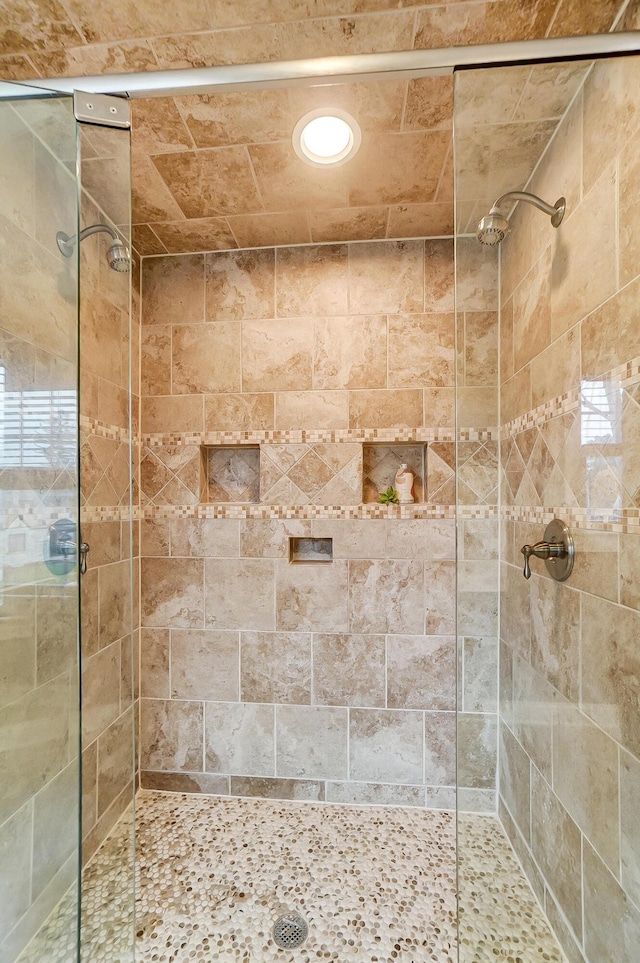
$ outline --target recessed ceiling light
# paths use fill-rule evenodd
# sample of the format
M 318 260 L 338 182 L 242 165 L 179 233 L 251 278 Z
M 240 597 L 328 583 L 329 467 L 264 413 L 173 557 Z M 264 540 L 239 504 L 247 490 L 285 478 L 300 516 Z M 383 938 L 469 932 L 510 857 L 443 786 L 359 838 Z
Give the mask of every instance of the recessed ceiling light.
M 336 166 L 344 163 L 356 153 L 361 144 L 361 130 L 356 120 L 346 112 L 336 108 L 316 109 L 306 114 L 299 120 L 294 129 L 292 139 L 295 152 L 305 162 L 315 166 Z

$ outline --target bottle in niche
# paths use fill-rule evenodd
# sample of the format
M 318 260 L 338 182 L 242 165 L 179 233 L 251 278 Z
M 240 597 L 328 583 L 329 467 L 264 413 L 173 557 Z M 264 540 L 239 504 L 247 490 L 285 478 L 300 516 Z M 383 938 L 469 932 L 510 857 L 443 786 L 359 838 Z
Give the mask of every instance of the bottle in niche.
M 414 502 L 413 490 L 414 476 L 408 469 L 407 464 L 402 463 L 395 477 L 395 487 L 398 497 L 399 504 L 409 504 Z

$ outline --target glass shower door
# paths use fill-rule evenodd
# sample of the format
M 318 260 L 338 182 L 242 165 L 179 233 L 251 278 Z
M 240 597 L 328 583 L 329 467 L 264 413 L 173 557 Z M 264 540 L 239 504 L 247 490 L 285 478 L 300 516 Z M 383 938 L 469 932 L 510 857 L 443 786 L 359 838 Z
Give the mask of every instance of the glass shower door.
M 78 291 L 77 258 L 63 258 L 55 242 L 61 219 L 77 230 L 76 129 L 71 98 L 32 90 L 30 99 L 19 99 L 16 86 L 0 84 L 0 510 L 2 517 L 0 532 L 0 960 L 74 961 L 78 953 L 79 817 L 80 799 L 78 641 L 79 609 L 77 552 L 78 536 Z
M 460 962 L 500 959 L 636 963 L 640 943 L 640 618 L 638 509 L 640 488 L 639 244 L 640 152 L 640 57 L 628 56 L 597 60 L 476 69 L 456 74 L 454 107 L 457 217 L 458 416 L 461 433 L 473 412 L 487 415 L 482 427 L 500 447 L 500 464 L 491 468 L 498 485 L 481 506 L 465 504 L 477 475 L 466 471 L 466 438 L 458 441 L 460 539 L 458 617 L 462 711 L 458 715 L 458 870 L 460 901 Z M 553 561 L 534 554 L 525 569 L 522 547 L 553 540 L 552 520 L 567 524 L 575 547 L 574 567 L 565 580 Z M 496 202 L 509 229 L 502 238 L 477 229 Z M 482 593 L 496 592 L 500 565 L 500 620 L 483 621 Z M 500 538 L 478 540 L 477 519 L 500 522 Z M 563 199 L 567 209 L 560 224 L 549 213 Z M 494 719 L 479 742 L 480 717 Z M 529 197 L 502 197 L 512 191 L 529 191 Z
M 80 248 L 80 494 L 82 539 L 91 546 L 81 587 L 82 630 L 81 635 L 83 810 L 82 815 L 81 960 L 90 963 L 124 963 L 134 958 L 134 840 L 133 803 L 135 791 L 134 727 L 137 705 L 135 695 L 133 517 L 133 464 L 135 445 L 132 410 L 137 392 L 132 382 L 132 351 L 139 337 L 132 329 L 132 283 L 138 280 L 136 265 L 113 261 L 114 234 L 129 250 L 131 234 L 130 132 L 126 129 L 78 123 L 78 144 L 81 229 L 86 233 Z

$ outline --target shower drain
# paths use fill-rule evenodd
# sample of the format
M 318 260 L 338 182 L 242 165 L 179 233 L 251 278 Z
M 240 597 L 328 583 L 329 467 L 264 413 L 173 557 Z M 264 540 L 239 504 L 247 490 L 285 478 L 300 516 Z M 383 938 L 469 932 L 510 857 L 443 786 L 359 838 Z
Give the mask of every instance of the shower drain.
M 273 929 L 273 938 L 277 946 L 284 949 L 291 949 L 299 947 L 306 941 L 308 934 L 308 926 L 305 920 L 299 914 L 288 914 L 280 917 L 276 920 Z

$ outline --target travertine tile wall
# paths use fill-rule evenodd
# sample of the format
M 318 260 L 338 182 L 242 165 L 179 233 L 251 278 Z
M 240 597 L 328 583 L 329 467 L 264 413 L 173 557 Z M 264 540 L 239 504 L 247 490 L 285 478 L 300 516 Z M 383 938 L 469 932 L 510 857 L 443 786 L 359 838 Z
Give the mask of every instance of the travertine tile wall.
M 147 259 L 143 266 L 142 432 L 148 443 L 141 465 L 142 520 L 141 759 L 143 785 L 180 790 L 446 807 L 454 804 L 456 679 L 454 498 L 438 518 L 198 518 L 195 470 L 185 477 L 183 458 L 194 460 L 192 436 L 234 430 L 251 441 L 251 431 L 336 429 L 346 436 L 323 450 L 343 445 L 351 463 L 368 430 L 443 432 L 453 449 L 455 371 L 452 243 L 444 240 L 338 245 Z M 495 775 L 495 680 L 470 671 L 461 782 L 471 805 L 486 805 Z M 469 377 L 466 428 L 495 426 L 497 391 Z M 288 562 L 288 536 L 333 537 L 333 563 L 297 565 Z M 480 626 L 484 586 L 469 583 L 469 631 L 468 658 L 477 664 L 486 634 L 496 636 L 495 622 Z M 465 521 L 466 558 L 485 557 L 483 524 L 497 531 L 495 518 Z M 469 323 L 473 324 L 478 265 L 469 261 L 467 272 Z M 447 464 L 437 456 L 439 487 L 452 477 L 451 458 Z M 497 464 L 491 440 L 470 443 L 475 455 L 481 450 Z M 279 502 L 284 514 L 295 509 L 288 483 Z M 489 503 L 478 493 L 473 501 L 491 515 Z M 471 465 L 469 483 L 481 473 Z
M 77 847 L 79 759 L 77 750 L 78 690 L 77 629 L 78 611 L 77 573 L 53 574 L 44 563 L 49 527 L 59 516 L 77 520 L 76 387 L 77 276 L 74 265 L 63 262 L 55 246 L 56 215 L 76 216 L 76 184 L 66 165 L 75 152 L 74 123 L 70 103 L 48 103 L 46 107 L 28 102 L 15 111 L 10 103 L 0 105 L 0 405 L 3 415 L 0 473 L 0 659 L 0 769 L 3 777 L 0 798 L 0 959 L 12 963 L 77 877 Z M 20 433 L 13 418 L 25 418 L 23 447 L 11 444 Z M 76 928 L 76 918 L 69 918 L 69 932 Z M 52 209 L 49 191 L 54 192 L 56 208 Z
M 571 962 L 636 961 L 640 944 L 640 615 L 638 510 L 640 423 L 638 358 L 639 214 L 640 59 L 597 61 L 534 178 L 532 189 L 546 198 L 567 197 L 569 214 L 556 233 L 537 211 L 519 206 L 502 253 L 501 327 L 503 540 L 500 683 L 501 723 L 500 812 L 517 851 Z M 577 552 L 574 572 L 567 583 L 551 581 L 542 562 L 534 562 L 530 583 L 522 578 L 520 546 L 542 539 L 545 524 L 553 515 L 563 517 L 572 528 Z
M 130 331 L 130 275 L 111 271 L 104 255 L 112 240 L 105 234 L 92 236 L 82 241 L 80 267 L 80 350 L 81 360 L 80 409 L 81 422 L 80 483 L 82 539 L 90 544 L 87 573 L 81 579 L 83 798 L 83 859 L 92 856 L 132 798 L 135 755 L 133 749 L 134 705 L 134 674 L 133 635 L 138 613 L 132 605 L 135 564 L 130 500 L 137 498 L 137 491 L 132 491 L 135 451 L 131 438 L 131 413 L 137 411 L 138 384 L 134 379 L 129 392 L 130 366 L 129 349 L 138 344 L 139 326 L 135 319 L 140 270 L 133 269 L 133 323 Z M 99 223 L 126 225 L 128 132 L 96 128 L 82 128 L 80 139 L 81 175 L 81 226 Z M 137 371 L 137 351 L 131 370 Z

